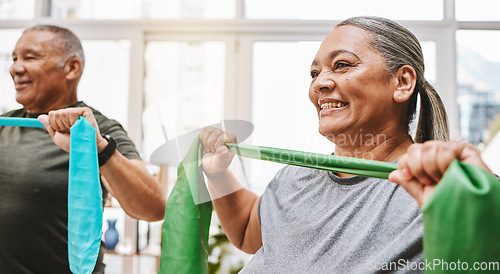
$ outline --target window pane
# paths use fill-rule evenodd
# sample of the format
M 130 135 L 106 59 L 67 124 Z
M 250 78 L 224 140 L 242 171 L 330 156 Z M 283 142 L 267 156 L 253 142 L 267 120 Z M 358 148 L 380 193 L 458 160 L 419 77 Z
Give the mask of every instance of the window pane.
M 456 0 L 456 16 L 457 20 L 470 21 L 500 21 L 500 1 L 496 0 L 477 0 L 473 1 L 469 0 Z
M 53 0 L 51 14 L 53 18 L 104 19 L 166 19 L 189 18 L 234 18 L 235 14 L 235 0 L 135 0 L 108 0 L 104 1 L 96 0 Z
M 17 29 L 13 29 L 9 30 L 5 29 L 0 31 L 0 41 L 3 41 L 0 44 L 0 114 L 6 112 L 10 110 L 22 108 L 22 105 L 18 104 L 15 99 L 15 90 L 14 86 L 13 81 L 10 75 L 10 68 L 12 64 L 12 53 L 14 49 L 15 45 L 17 41 L 21 35 L 23 30 Z
M 318 119 L 316 111 L 308 96 L 309 85 L 311 81 L 310 72 L 310 67 L 321 42 L 316 42 L 258 42 L 254 44 L 253 78 L 252 121 L 255 127 L 251 140 L 252 144 L 266 146 L 323 153 L 332 153 L 335 146 L 318 133 Z M 256 161 L 250 161 L 250 167 L 249 185 L 255 191 L 260 195 L 274 175 L 283 165 L 275 163 Z
M 190 18 L 206 18 L 229 19 L 235 17 L 236 5 L 236 0 L 156 0 L 142 0 L 142 18 L 161 19 Z
M 26 20 L 33 19 L 35 14 L 35 0 L 0 0 L 0 20 Z
M 428 82 L 433 85 L 437 84 L 436 83 L 436 43 L 433 41 L 420 41 L 424 57 L 425 73 L 425 77 Z
M 457 76 L 459 89 L 458 92 L 458 100 L 460 119 L 460 129 L 462 137 L 469 142 L 476 144 L 487 143 L 495 132 L 494 128 L 490 128 L 494 119 L 500 119 L 500 77 L 500 56 L 497 51 L 500 47 L 500 31 L 464 31 L 457 31 Z
M 245 0 L 245 10 L 247 18 L 296 19 L 310 19 L 339 20 L 354 16 L 365 15 L 375 15 L 397 20 L 442 20 L 443 16 L 443 0 L 423 0 L 419 1 L 409 0 L 385 0 L 381 1 L 365 0 L 354 0 L 350 1 L 336 0 L 277 0 L 273 1 L 263 0 Z
M 127 129 L 129 84 L 130 42 L 127 40 L 83 40 L 82 44 L 85 54 L 85 66 L 81 80 L 78 89 L 78 98 L 101 112 L 109 118 L 117 120 Z
M 149 159 L 150 154 L 161 145 L 165 143 L 165 137 L 162 129 L 163 125 L 169 140 L 191 131 L 219 122 L 223 117 L 224 109 L 223 104 L 225 73 L 225 42 L 181 42 L 175 41 L 169 42 L 159 41 L 147 43 L 145 53 L 145 103 L 146 109 L 143 116 L 144 141 L 143 145 L 144 159 Z

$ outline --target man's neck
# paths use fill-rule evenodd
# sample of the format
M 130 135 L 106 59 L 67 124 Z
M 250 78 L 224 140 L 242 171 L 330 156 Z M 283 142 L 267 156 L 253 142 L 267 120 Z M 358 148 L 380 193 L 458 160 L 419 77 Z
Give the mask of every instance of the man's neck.
M 28 113 L 48 113 L 49 111 L 61 109 L 66 108 L 78 102 L 78 100 L 76 90 L 72 90 L 64 93 L 62 93 L 54 100 L 46 103 L 42 105 L 32 106 L 28 106 L 24 105 L 24 107 Z

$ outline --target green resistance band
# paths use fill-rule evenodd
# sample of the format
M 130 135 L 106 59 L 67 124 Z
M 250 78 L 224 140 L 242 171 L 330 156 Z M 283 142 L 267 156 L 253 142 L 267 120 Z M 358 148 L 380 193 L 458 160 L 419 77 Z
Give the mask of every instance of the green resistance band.
M 350 174 L 365 177 L 369 177 L 387 179 L 390 172 L 398 168 L 397 164 L 356 158 L 346 157 L 291 150 L 259 146 L 248 145 L 231 143 L 227 143 L 229 150 L 233 153 L 244 157 L 292 165 L 316 169 Z
M 162 248 L 160 260 L 159 274 L 168 274 L 172 273 L 181 274 L 208 274 L 208 241 L 212 210 L 212 204 L 210 201 L 199 204 L 195 204 L 195 198 L 209 191 L 206 188 L 202 168 L 201 160 L 203 153 L 203 147 L 199 141 L 199 138 L 195 138 L 187 154 L 178 167 L 177 172 L 177 180 L 167 201 L 162 236 Z
M 426 273 L 446 273 L 459 270 L 468 273 L 498 273 L 500 269 L 500 181 L 493 175 L 478 167 L 466 164 L 455 160 L 449 167 L 432 194 L 422 208 L 424 228 L 424 256 L 431 268 L 426 268 Z
M 450 166 L 433 193 L 422 209 L 424 225 L 424 256 L 428 263 L 423 270 L 429 273 L 445 273 L 456 268 L 460 261 L 462 269 L 467 266 L 470 272 L 477 272 L 474 267 L 482 267 L 481 263 L 499 263 L 500 243 L 500 181 L 492 175 L 477 167 L 454 161 Z M 207 257 L 208 253 L 208 232 L 211 215 L 212 203 L 194 204 L 193 195 L 206 191 L 201 164 L 203 148 L 196 138 L 178 169 L 178 179 L 167 202 L 159 273 L 208 273 Z M 228 143 L 227 145 L 233 153 L 250 158 L 356 175 L 386 179 L 389 173 L 397 168 L 396 164 L 383 162 L 265 147 Z
M 73 273 L 92 273 L 98 257 L 101 239 L 103 214 L 102 195 L 98 163 L 95 130 L 88 120 L 83 117 L 80 117 L 71 128 L 70 143 L 68 190 L 68 256 L 70 268 Z M 37 119 L 31 118 L 22 118 L 0 117 L 0 126 L 14 126 L 25 127 L 44 128 L 43 124 Z

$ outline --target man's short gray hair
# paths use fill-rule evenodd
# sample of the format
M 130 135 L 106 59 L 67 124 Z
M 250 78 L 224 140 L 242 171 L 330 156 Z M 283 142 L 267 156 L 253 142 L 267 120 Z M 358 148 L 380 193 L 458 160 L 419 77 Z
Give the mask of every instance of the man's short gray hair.
M 85 61 L 84 54 L 80 39 L 71 31 L 65 28 L 53 25 L 38 25 L 28 28 L 23 31 L 23 34 L 28 32 L 35 31 L 49 31 L 57 35 L 56 36 L 53 41 L 53 45 L 57 48 L 63 50 L 62 54 L 61 54 L 59 63 L 58 65 L 59 69 L 62 69 L 67 61 L 71 58 L 76 57 L 82 61 L 82 67 L 81 72 L 82 74 Z

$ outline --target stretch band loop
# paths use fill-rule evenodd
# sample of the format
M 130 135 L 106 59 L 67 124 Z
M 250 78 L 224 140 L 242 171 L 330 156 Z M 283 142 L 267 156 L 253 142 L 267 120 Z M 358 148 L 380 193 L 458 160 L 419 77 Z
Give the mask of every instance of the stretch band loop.
M 70 269 L 74 273 L 91 273 L 95 267 L 99 252 L 102 232 L 103 213 L 102 192 L 99 172 L 95 129 L 86 118 L 80 116 L 70 130 L 69 176 L 68 181 L 68 255 Z M 44 126 L 38 119 L 32 118 L 0 117 L 0 126 L 10 126 L 40 128 L 44 128 Z

